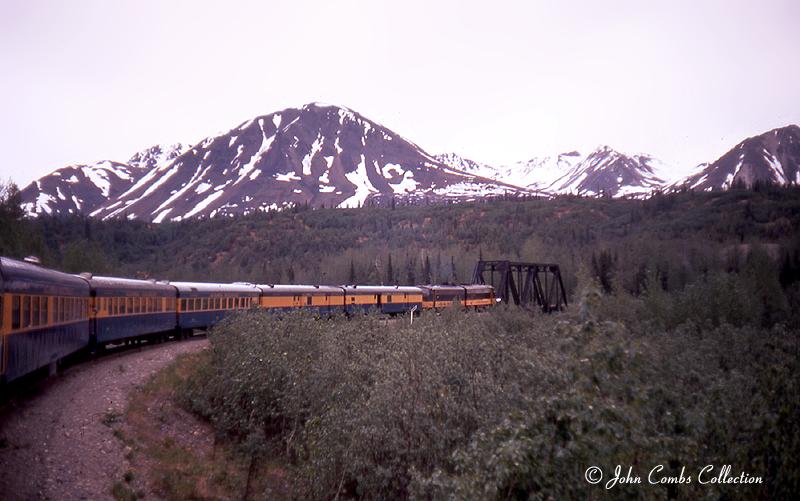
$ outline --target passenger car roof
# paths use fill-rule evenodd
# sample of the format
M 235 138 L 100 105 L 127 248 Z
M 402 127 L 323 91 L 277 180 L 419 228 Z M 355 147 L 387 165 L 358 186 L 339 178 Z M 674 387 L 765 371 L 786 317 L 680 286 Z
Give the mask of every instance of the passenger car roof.
M 420 294 L 424 291 L 418 287 L 410 286 L 395 286 L 357 285 L 348 285 L 344 287 L 348 294 L 360 293 L 373 294 L 390 294 L 397 293 L 416 294 Z
M 84 293 L 88 295 L 89 285 L 82 279 L 73 275 L 49 269 L 39 265 L 0 256 L 0 270 L 6 291 L 13 291 L 37 293 L 50 292 L 55 294 Z
M 257 287 L 262 290 L 265 294 L 290 294 L 317 293 L 321 292 L 325 293 L 340 294 L 344 293 L 341 287 L 326 285 L 291 285 L 269 284 L 257 284 Z
M 178 289 L 179 292 L 204 292 L 237 293 L 248 293 L 252 294 L 261 292 L 258 288 L 251 284 L 237 284 L 194 282 L 170 282 L 171 285 Z
M 114 289 L 137 290 L 145 290 L 169 292 L 175 293 L 175 287 L 165 282 L 159 282 L 152 280 L 143 280 L 118 277 L 94 276 L 90 277 L 80 277 L 89 281 L 91 286 L 98 289 Z

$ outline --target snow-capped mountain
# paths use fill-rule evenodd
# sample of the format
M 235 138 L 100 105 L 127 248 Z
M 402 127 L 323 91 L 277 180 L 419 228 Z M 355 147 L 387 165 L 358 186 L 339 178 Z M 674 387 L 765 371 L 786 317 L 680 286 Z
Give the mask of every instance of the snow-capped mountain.
M 800 184 L 800 128 L 796 124 L 784 127 L 775 129 L 756 136 L 745 139 L 714 162 L 700 165 L 696 168 L 696 173 L 674 184 L 673 186 L 683 186 L 697 190 L 726 189 L 737 183 L 743 183 L 748 187 L 759 181 L 779 185 Z
M 156 145 L 136 153 L 126 163 L 133 167 L 147 171 L 165 166 L 186 151 L 189 146 L 179 143 L 169 145 Z
M 179 144 L 168 146 L 155 146 L 137 153 L 125 163 L 107 160 L 94 163 L 68 166 L 57 170 L 28 185 L 21 192 L 23 210 L 30 216 L 42 214 L 88 214 L 109 201 L 114 199 L 129 188 L 151 169 L 166 164 L 178 156 L 185 147 Z
M 638 155 L 628 156 L 615 151 L 606 145 L 597 149 L 575 165 L 564 175 L 553 182 L 545 190 L 555 193 L 569 193 L 592 196 L 605 195 L 616 197 L 632 195 L 644 195 L 661 188 L 665 185 L 665 181 L 657 175 L 657 171 L 663 171 L 665 167 L 661 163 L 646 155 Z
M 664 182 L 657 173 L 666 168 L 656 160 L 646 155 L 627 156 L 614 150 L 607 146 L 601 146 L 587 156 L 575 151 L 548 156 L 538 157 L 506 166 L 496 167 L 472 161 L 451 153 L 437 156 L 441 161 L 462 170 L 505 183 L 520 186 L 550 194 L 561 194 L 568 193 L 592 196 L 606 194 L 611 196 L 642 195 L 663 187 Z
M 332 207 L 357 207 L 368 201 L 383 203 L 388 199 L 469 200 L 491 195 L 514 194 L 605 196 L 643 196 L 662 188 L 685 186 L 696 189 L 726 188 L 739 181 L 750 184 L 760 180 L 781 184 L 800 184 L 800 127 L 794 125 L 778 129 L 745 140 L 713 163 L 699 165 L 696 174 L 668 185 L 669 169 L 649 155 L 626 155 L 604 145 L 587 154 L 573 151 L 500 166 L 476 162 L 453 153 L 431 156 L 415 144 L 383 126 L 345 107 L 312 103 L 299 108 L 291 108 L 255 118 L 189 147 L 180 144 L 150 147 L 124 162 L 109 161 L 63 167 L 22 189 L 23 208 L 29 215 L 50 214 L 85 214 L 101 218 L 137 218 L 155 222 L 251 213 L 303 204 Z
M 527 190 L 486 179 L 446 166 L 414 144 L 379 124 L 343 107 L 312 103 L 299 108 L 291 108 L 252 119 L 223 134 L 205 139 L 187 150 L 172 162 L 152 169 L 117 198 L 93 211 L 91 215 L 102 218 L 125 217 L 161 221 L 248 213 L 306 203 L 312 206 L 356 207 L 368 200 L 395 196 L 401 198 L 468 198 Z
M 550 156 L 538 157 L 508 165 L 496 166 L 478 162 L 462 157 L 455 153 L 438 154 L 436 158 L 445 164 L 457 169 L 500 182 L 517 186 L 526 187 L 530 189 L 547 191 L 548 187 L 556 180 L 567 172 L 583 158 L 577 151 Z

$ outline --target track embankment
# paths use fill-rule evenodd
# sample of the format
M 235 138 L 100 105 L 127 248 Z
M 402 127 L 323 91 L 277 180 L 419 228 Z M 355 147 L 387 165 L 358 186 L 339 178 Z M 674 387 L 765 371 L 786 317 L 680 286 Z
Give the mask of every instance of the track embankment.
M 201 351 L 209 345 L 204 337 L 143 347 L 110 355 L 72 367 L 63 373 L 40 384 L 32 396 L 17 398 L 0 411 L 0 498 L 11 500 L 52 499 L 88 500 L 112 499 L 111 486 L 127 471 L 130 454 L 123 442 L 116 438 L 114 424 L 120 420 L 127 406 L 129 394 L 146 383 L 151 376 L 166 366 L 181 354 Z

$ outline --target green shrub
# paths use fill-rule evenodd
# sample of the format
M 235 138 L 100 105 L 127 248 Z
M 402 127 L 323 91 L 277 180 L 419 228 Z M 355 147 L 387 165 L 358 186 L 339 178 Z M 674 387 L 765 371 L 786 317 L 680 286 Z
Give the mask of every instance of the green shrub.
M 276 316 L 255 310 L 233 318 L 213 329 L 209 365 L 200 367 L 183 391 L 187 406 L 208 417 L 221 435 L 238 443 L 242 452 L 254 458 L 278 454 L 291 464 L 298 497 L 327 498 L 561 498 L 619 496 L 655 498 L 684 497 L 787 497 L 798 485 L 798 384 L 797 333 L 780 328 L 733 327 L 727 322 L 686 322 L 671 330 L 630 328 L 594 316 L 584 321 L 569 315 L 533 316 L 521 311 L 498 308 L 487 314 L 454 310 L 418 316 L 411 327 L 407 318 L 388 320 L 376 316 L 324 319 L 301 313 Z M 611 491 L 585 483 L 582 472 L 591 464 L 610 472 L 616 464 L 698 468 L 708 464 L 729 464 L 766 479 L 764 486 L 737 488 L 722 486 L 621 486 Z

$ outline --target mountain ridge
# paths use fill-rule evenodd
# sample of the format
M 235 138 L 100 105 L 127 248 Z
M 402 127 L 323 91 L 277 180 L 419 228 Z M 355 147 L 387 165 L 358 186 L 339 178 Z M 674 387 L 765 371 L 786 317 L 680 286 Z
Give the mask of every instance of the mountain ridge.
M 347 208 L 394 199 L 404 201 L 470 200 L 493 195 L 523 195 L 548 196 L 571 194 L 583 196 L 642 197 L 656 191 L 689 187 L 696 189 L 724 189 L 737 182 L 767 181 L 794 185 L 800 181 L 800 127 L 792 125 L 747 138 L 714 162 L 698 165 L 694 173 L 676 182 L 667 183 L 668 167 L 647 154 L 627 155 L 603 144 L 589 153 L 569 151 L 499 166 L 474 161 L 454 153 L 432 155 L 410 140 L 349 108 L 313 102 L 298 108 L 290 108 L 258 116 L 192 145 L 157 145 L 133 154 L 126 162 L 107 161 L 63 167 L 35 181 L 22 190 L 23 208 L 30 217 L 40 214 L 84 214 L 104 219 L 121 217 L 159 222 L 197 217 L 229 216 L 267 210 L 278 210 L 300 204 Z

